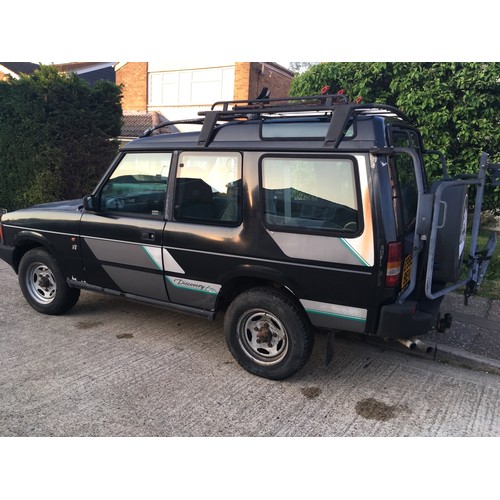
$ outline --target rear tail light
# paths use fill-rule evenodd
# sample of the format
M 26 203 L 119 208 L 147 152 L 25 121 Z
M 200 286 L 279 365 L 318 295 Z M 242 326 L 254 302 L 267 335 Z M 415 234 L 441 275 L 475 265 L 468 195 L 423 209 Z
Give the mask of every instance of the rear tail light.
M 398 285 L 400 280 L 401 275 L 402 257 L 402 242 L 393 242 L 388 244 L 388 256 L 387 263 L 386 278 L 385 283 L 386 287 L 394 287 Z

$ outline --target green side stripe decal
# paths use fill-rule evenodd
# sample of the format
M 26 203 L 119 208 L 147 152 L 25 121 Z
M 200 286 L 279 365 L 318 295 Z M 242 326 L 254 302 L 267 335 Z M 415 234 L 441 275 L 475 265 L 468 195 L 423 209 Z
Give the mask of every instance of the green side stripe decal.
M 150 259 L 155 265 L 155 266 L 157 269 L 162 270 L 162 266 L 160 266 L 156 260 L 151 254 L 147 247 L 143 246 L 142 247 Z
M 349 244 L 344 238 L 340 238 L 341 241 L 352 254 L 365 266 L 369 267 L 369 263 Z
M 363 308 L 345 306 L 338 304 L 320 302 L 304 299 L 299 300 L 308 314 L 313 315 L 318 315 L 331 318 L 335 318 L 364 324 L 366 322 L 367 310 Z
M 343 319 L 355 321 L 365 323 L 367 319 L 363 318 L 345 315 L 342 314 L 323 311 L 316 310 L 312 309 L 306 309 L 306 312 L 321 315 L 340 318 Z

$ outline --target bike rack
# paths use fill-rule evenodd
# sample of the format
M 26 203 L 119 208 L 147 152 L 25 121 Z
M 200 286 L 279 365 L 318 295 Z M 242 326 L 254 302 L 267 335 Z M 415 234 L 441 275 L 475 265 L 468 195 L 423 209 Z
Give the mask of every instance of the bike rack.
M 482 283 L 497 242 L 496 234 L 492 233 L 483 251 L 476 251 L 479 231 L 482 203 L 487 174 L 488 170 L 498 177 L 498 165 L 488 163 L 488 154 L 483 152 L 480 158 L 480 165 L 477 177 L 471 178 L 452 180 L 444 182 L 438 187 L 434 196 L 433 215 L 429 241 L 429 254 L 427 262 L 425 285 L 426 296 L 430 299 L 435 299 L 457 289 L 465 286 L 465 305 L 469 298 L 475 291 L 478 286 Z M 466 265 L 470 270 L 466 278 L 437 291 L 433 291 L 433 273 L 437 231 L 444 222 L 440 222 L 441 217 L 442 195 L 443 191 L 452 187 L 465 185 L 470 186 L 477 186 L 470 243 L 469 256 Z

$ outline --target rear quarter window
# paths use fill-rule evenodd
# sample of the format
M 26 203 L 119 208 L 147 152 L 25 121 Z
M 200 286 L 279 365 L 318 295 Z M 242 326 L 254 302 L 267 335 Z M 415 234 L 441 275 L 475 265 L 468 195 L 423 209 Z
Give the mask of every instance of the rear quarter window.
M 335 232 L 350 236 L 358 234 L 361 228 L 357 177 L 354 158 L 318 158 L 276 157 L 264 157 L 261 162 L 261 179 L 263 207 L 263 216 L 265 225 L 271 228 L 300 232 Z

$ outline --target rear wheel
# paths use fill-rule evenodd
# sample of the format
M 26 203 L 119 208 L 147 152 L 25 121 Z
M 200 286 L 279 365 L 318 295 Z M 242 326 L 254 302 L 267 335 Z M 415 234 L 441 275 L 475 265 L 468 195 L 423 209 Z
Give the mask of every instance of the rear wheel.
M 308 324 L 299 308 L 285 295 L 277 291 L 264 287 L 251 289 L 240 294 L 230 305 L 226 313 L 224 324 L 226 341 L 231 352 L 239 364 L 249 372 L 262 377 L 272 379 L 284 379 L 296 373 L 307 361 L 311 353 L 314 339 Z
M 57 315 L 62 314 L 75 305 L 79 298 L 80 290 L 69 287 L 53 256 L 42 248 L 36 248 L 27 252 L 22 258 L 20 264 L 18 277 L 20 286 L 23 294 L 28 303 L 37 311 L 46 314 Z

